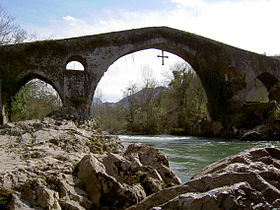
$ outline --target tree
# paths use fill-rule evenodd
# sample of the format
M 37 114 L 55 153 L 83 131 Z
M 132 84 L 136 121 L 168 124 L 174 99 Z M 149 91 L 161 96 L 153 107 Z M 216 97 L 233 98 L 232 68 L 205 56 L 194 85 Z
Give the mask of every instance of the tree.
M 124 117 L 124 113 L 122 107 L 119 105 L 112 105 L 104 103 L 105 104 L 97 104 L 94 106 L 93 113 L 93 117 L 97 120 L 98 124 L 102 130 L 105 130 L 111 133 L 118 134 L 118 133 L 122 133 L 125 131 L 126 121 Z
M 15 18 L 9 15 L 1 5 L 0 6 L 0 45 L 13 44 L 23 42 L 27 37 L 27 32 L 21 28 L 18 24 L 15 23 Z
M 9 15 L 8 15 L 4 8 L 0 5 L 0 45 L 13 44 L 21 42 L 26 39 L 27 35 L 26 31 L 20 28 L 20 26 L 15 23 L 15 18 Z M 3 109 L 2 98 L 0 100 L 0 109 L 1 111 L 0 115 L 1 121 L 5 114 L 1 112 Z M 6 112 L 10 113 L 11 109 L 10 102 L 12 100 L 8 100 Z M 2 93 L 1 94 L 3 81 L 2 82 L 0 78 L 0 97 L 2 97 Z M 24 103 L 25 102 L 20 103 L 23 105 Z M 19 105 L 18 108 L 20 107 Z M 8 116 L 10 115 L 9 113 Z
M 127 126 L 126 128 L 129 132 L 145 134 L 152 134 L 159 133 L 161 119 L 164 114 L 164 112 L 161 108 L 158 102 L 159 97 L 160 99 L 160 94 L 163 88 L 156 85 L 157 84 L 156 80 L 153 76 L 152 69 L 148 66 L 144 66 L 142 69 L 142 74 L 141 81 L 140 85 L 132 84 L 127 88 L 124 95 L 128 101 L 128 105 L 126 109 L 126 114 Z
M 185 132 L 188 132 L 196 121 L 202 116 L 206 116 L 206 106 L 207 98 L 199 78 L 189 64 L 185 63 L 177 63 L 171 68 L 173 77 L 172 76 L 169 83 L 168 88 L 163 95 L 162 105 L 166 110 L 167 114 L 166 119 L 167 126 L 169 130 L 176 129 L 181 129 Z

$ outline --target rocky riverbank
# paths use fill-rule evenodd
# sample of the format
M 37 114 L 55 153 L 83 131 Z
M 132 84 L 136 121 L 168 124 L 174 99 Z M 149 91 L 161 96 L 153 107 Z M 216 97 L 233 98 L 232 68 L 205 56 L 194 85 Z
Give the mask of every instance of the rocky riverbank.
M 155 193 L 145 199 L 136 205 L 129 208 L 129 210 L 142 210 L 151 209 L 155 210 L 186 209 L 190 209 L 194 210 L 199 209 L 207 210 L 220 209 L 278 209 L 280 205 L 280 150 L 276 148 L 265 148 L 263 149 L 253 149 L 227 158 L 218 162 L 212 164 L 207 167 L 201 172 L 193 177 L 192 180 L 184 184 L 165 189 Z
M 0 156 L 1 160 L 0 167 L 0 209 L 98 209 L 124 209 L 140 201 L 151 194 L 167 187 L 180 184 L 180 179 L 169 169 L 167 157 L 155 149 L 143 145 L 133 144 L 125 150 L 117 137 L 107 136 L 98 131 L 93 121 L 77 122 L 47 118 L 43 120 L 32 120 L 5 124 L 0 127 Z
M 217 137 L 227 139 L 238 139 L 242 141 L 280 141 L 280 106 L 274 101 L 267 103 L 249 102 L 245 103 L 239 108 L 237 112 L 231 115 L 226 124 L 226 128 L 221 122 L 213 122 L 205 120 L 201 121 L 196 125 L 195 125 L 192 133 L 189 134 L 192 136 Z
M 179 209 L 272 209 L 280 206 L 280 150 L 276 148 L 253 149 L 225 159 L 209 166 L 187 183 L 182 184 L 179 178 L 170 170 L 167 157 L 158 150 L 141 144 L 132 144 L 125 150 L 117 137 L 104 135 L 97 127 L 93 121 L 78 122 L 46 118 L 42 120 L 34 120 L 11 123 L 0 126 L 0 209 L 60 209 L 73 210 L 96 209 Z

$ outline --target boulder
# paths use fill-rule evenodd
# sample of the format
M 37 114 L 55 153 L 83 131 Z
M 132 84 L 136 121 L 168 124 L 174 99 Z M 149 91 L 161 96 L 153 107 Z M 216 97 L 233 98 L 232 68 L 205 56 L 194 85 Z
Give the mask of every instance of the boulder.
M 127 149 L 123 155 L 113 154 L 96 155 L 92 154 L 84 157 L 79 164 L 77 172 L 77 176 L 81 181 L 82 187 L 87 193 L 95 208 L 105 207 L 109 209 L 124 209 L 144 199 L 146 196 L 163 189 L 167 186 L 170 186 L 180 184 L 180 180 L 168 167 L 168 161 L 166 156 L 158 150 L 147 146 L 143 144 L 132 144 Z
M 44 209 L 50 209 L 50 208 L 59 210 L 61 209 L 59 204 L 58 203 L 58 199 L 59 197 L 58 192 L 56 192 L 46 187 L 47 184 L 42 180 L 38 179 L 27 182 L 24 186 L 21 195 L 22 199 L 30 203 L 32 205 L 30 206 L 35 206 L 40 207 Z
M 280 121 L 275 121 L 273 122 L 265 123 L 259 126 L 258 126 L 251 130 L 243 132 L 243 133 L 239 139 L 243 141 L 279 141 L 280 139 L 280 131 L 279 129 L 280 125 Z
M 203 171 L 196 175 L 188 182 L 183 185 L 174 186 L 155 193 L 146 198 L 139 203 L 129 208 L 129 210 L 136 209 L 142 210 L 149 209 L 237 209 L 268 209 L 279 208 L 280 204 L 280 184 L 279 180 L 280 172 L 280 149 L 276 148 L 262 148 L 258 149 L 253 149 L 243 152 L 207 166 Z
M 139 164 L 139 166 L 144 166 L 151 169 L 155 169 L 157 171 L 164 182 L 166 186 L 170 186 L 177 185 L 181 183 L 181 181 L 177 176 L 169 167 L 169 162 L 167 156 L 163 153 L 159 151 L 160 150 L 148 146 L 144 144 L 136 143 L 137 144 L 132 144 L 128 146 L 127 150 L 125 151 L 124 156 L 133 162 Z

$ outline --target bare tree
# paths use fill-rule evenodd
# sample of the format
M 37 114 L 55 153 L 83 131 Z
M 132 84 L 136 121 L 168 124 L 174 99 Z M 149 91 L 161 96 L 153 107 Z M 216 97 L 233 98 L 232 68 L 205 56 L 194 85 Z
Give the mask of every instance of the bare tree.
M 153 70 L 150 66 L 146 65 L 144 67 L 143 65 L 141 69 L 142 83 L 142 87 L 140 87 L 141 89 L 148 88 L 154 88 L 158 85 L 157 84 L 156 80 L 153 74 Z
M 21 28 L 18 24 L 15 23 L 15 18 L 9 15 L 1 5 L 0 6 L 0 45 L 13 44 L 23 42 L 27 37 L 27 32 Z

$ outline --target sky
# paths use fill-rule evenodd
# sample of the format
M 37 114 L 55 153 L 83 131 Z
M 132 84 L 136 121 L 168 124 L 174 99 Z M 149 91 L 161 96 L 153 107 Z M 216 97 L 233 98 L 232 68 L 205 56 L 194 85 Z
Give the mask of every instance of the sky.
M 194 33 L 244 49 L 262 54 L 273 55 L 280 55 L 280 29 L 279 25 L 280 15 L 280 0 L 143 0 L 139 1 L 133 0 L 17 0 L 0 0 L 0 3 L 10 15 L 14 16 L 17 23 L 28 32 L 36 34 L 36 39 L 54 39 L 86 35 L 144 27 L 155 26 L 166 26 Z M 169 69 L 176 62 L 182 62 L 182 60 L 174 55 L 170 54 L 164 66 L 161 65 L 161 60 L 156 56 L 161 53 L 159 50 L 148 50 L 121 58 L 111 66 L 98 86 L 102 93 L 105 101 L 116 101 L 122 97 L 122 92 L 129 83 L 139 81 L 141 69 L 145 68 L 148 64 L 154 71 L 154 75 L 159 81 L 163 79 L 162 73 Z

